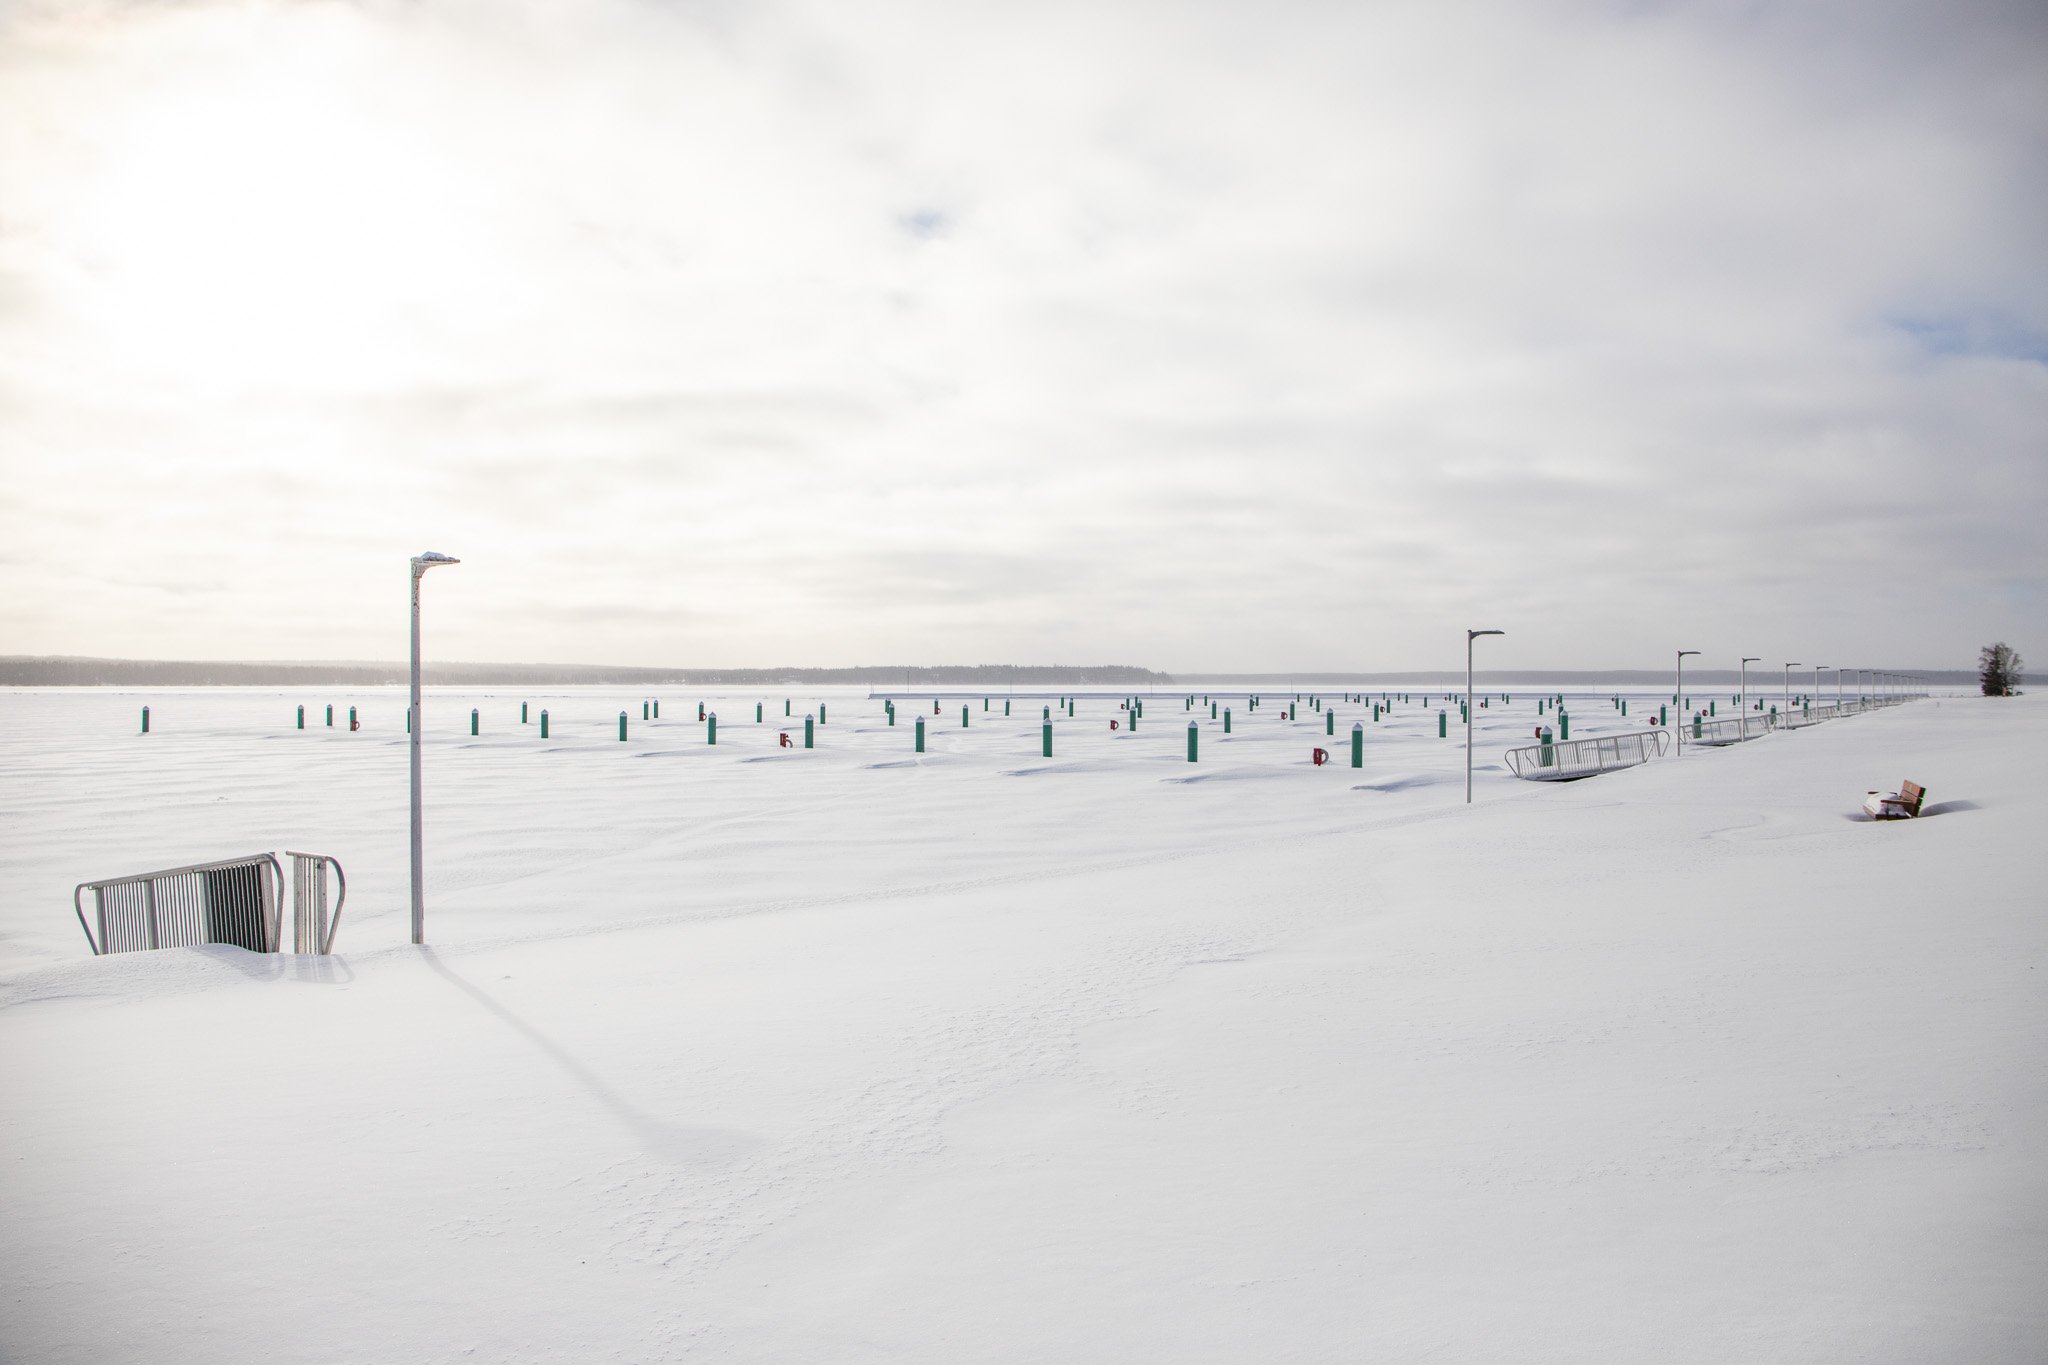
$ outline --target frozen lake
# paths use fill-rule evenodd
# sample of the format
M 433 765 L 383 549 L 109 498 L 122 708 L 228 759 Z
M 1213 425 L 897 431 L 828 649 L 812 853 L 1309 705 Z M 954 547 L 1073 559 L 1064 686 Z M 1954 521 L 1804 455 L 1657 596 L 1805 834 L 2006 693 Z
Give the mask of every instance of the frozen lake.
M 428 951 L 407 944 L 403 691 L 235 690 L 0 694 L 0 1064 L 5 1073 L 7 1355 L 39 1360 L 1064 1359 L 2037 1360 L 2048 1328 L 2037 1290 L 2048 1274 L 2048 1017 L 2039 782 L 2048 715 L 2039 700 L 1934 699 L 1565 786 L 1515 782 L 1499 761 L 1539 723 L 1533 690 L 1477 712 L 1476 804 L 1464 807 L 1462 730 L 1416 696 L 1383 719 L 1336 697 L 1337 733 L 1291 691 L 1212 724 L 1189 765 L 1182 694 L 1150 697 L 1135 735 L 1114 698 L 1086 697 L 1039 756 L 1039 701 L 903 699 L 893 728 L 863 688 L 794 697 L 661 692 L 663 719 L 643 722 L 638 691 L 430 692 L 426 715 Z M 351 886 L 333 960 L 258 957 L 218 947 L 91 960 L 68 903 L 78 880 L 285 847 L 335 854 Z M 1666 692 L 1635 688 L 1625 720 L 1604 693 L 1570 698 L 1573 738 L 1639 728 Z M 1850 819 L 1867 788 L 1926 784 L 1930 816 L 1894 826 Z M 823 703 L 814 750 L 775 742 Z M 1367 725 L 1365 768 L 1347 766 L 1352 720 Z M 695 717 L 700 699 L 722 720 L 715 748 Z

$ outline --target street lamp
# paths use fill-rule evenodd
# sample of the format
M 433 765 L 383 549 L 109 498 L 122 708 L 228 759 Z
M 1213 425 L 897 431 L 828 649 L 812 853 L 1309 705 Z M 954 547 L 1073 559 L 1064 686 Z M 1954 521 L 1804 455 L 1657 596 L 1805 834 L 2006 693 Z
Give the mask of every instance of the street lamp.
M 410 861 L 412 941 L 416 946 L 424 943 L 422 802 L 422 756 L 420 583 L 425 572 L 431 568 L 460 563 L 457 558 L 430 551 L 411 558 L 411 637 L 409 735 L 410 769 Z
M 1698 650 L 1678 650 L 1677 654 L 1674 704 L 1681 713 L 1678 729 L 1678 751 L 1682 753 L 1686 726 L 1683 714 L 1683 697 L 1682 678 L 1683 658 L 1699 654 Z
M 1785 663 L 1784 670 L 1783 697 L 1783 706 L 1785 714 L 1789 719 L 1790 705 L 1789 680 L 1789 672 L 1792 667 L 1801 665 L 1796 661 Z
M 1505 634 L 1500 630 L 1468 630 L 1468 656 L 1467 687 L 1465 711 L 1466 731 L 1466 800 L 1469 805 L 1472 798 L 1472 741 L 1473 705 L 1473 641 L 1480 636 Z
M 1747 740 L 1748 714 L 1746 679 L 1746 666 L 1748 662 L 1760 661 L 1760 657 L 1744 657 L 1741 663 L 1740 710 L 1738 738 Z
M 1818 694 L 1821 673 L 1828 665 L 1815 664 L 1814 669 L 1814 675 L 1812 699 L 1812 705 L 1819 705 Z

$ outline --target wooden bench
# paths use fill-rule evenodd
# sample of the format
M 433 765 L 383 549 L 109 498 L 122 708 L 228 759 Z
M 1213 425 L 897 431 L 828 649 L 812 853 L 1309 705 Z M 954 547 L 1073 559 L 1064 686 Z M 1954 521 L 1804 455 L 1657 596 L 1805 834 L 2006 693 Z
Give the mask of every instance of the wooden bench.
M 1914 818 L 1920 814 L 1925 794 L 1924 788 L 1912 781 L 1904 781 L 1898 792 L 1888 794 L 1870 792 L 1863 807 L 1874 819 L 1883 820 Z

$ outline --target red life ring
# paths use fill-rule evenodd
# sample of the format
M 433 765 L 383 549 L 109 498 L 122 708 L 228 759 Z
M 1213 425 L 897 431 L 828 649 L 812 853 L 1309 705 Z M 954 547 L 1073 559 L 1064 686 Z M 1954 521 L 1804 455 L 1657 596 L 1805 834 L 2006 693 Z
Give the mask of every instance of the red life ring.
M 779 746 L 784 748 L 793 747 L 791 738 L 787 732 L 781 732 L 779 736 Z
M 1315 766 L 1323 766 L 1329 761 L 1329 755 L 1326 749 L 1318 747 L 1313 750 L 1312 759 Z
M 1113 718 L 1109 723 L 1110 730 L 1115 731 L 1119 729 L 1119 722 Z

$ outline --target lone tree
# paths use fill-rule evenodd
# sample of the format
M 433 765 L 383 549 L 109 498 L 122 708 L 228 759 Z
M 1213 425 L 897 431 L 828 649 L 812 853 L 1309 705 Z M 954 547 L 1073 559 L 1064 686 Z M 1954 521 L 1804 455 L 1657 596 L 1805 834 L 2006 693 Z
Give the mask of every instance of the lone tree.
M 2023 678 L 2024 661 L 2017 651 L 2002 641 L 1982 647 L 1979 663 L 1981 689 L 1985 696 L 2006 696 L 2015 694 Z

